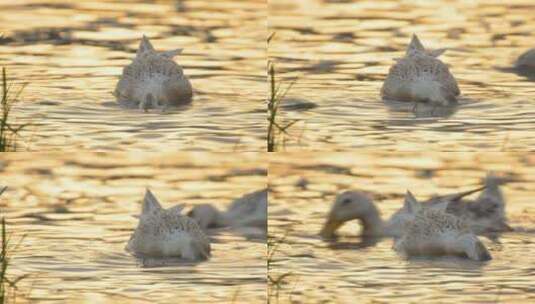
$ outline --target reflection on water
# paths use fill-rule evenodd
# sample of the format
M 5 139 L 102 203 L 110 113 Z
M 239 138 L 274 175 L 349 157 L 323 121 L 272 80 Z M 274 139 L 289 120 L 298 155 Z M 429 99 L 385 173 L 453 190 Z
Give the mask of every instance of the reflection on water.
M 31 121 L 34 125 L 25 133 L 25 140 L 31 150 L 78 148 L 97 150 L 161 150 L 162 145 L 171 145 L 174 150 L 239 150 L 256 151 L 265 150 L 265 16 L 266 6 L 265 1 L 144 1 L 65 1 L 22 0 L 1 2 L 0 35 L 0 65 L 8 68 L 9 78 L 29 83 L 22 96 L 23 103 L 15 114 L 21 123 Z M 118 107 L 112 94 L 123 67 L 132 60 L 143 32 L 159 50 L 184 48 L 184 52 L 175 59 L 184 69 L 196 90 L 193 106 L 162 114 L 156 111 L 146 115 L 138 110 L 126 110 Z
M 289 99 L 299 99 L 316 103 L 317 107 L 302 111 L 288 110 L 283 114 L 289 119 L 299 119 L 300 123 L 294 126 L 292 140 L 287 143 L 287 149 L 338 150 L 370 146 L 393 150 L 526 150 L 534 147 L 535 109 L 533 105 L 533 82 L 523 76 L 512 73 L 505 68 L 512 66 L 518 56 L 533 46 L 533 31 L 535 26 L 534 3 L 529 0 L 514 1 L 505 5 L 500 1 L 388 1 L 355 1 L 301 0 L 291 4 L 282 0 L 272 0 L 269 7 L 269 30 L 276 33 L 267 52 L 277 66 L 282 81 L 298 80 L 287 95 Z M 401 57 L 413 33 L 417 33 L 423 44 L 431 50 L 447 46 L 448 50 L 440 59 L 447 64 L 458 82 L 462 93 L 459 106 L 455 108 L 414 109 L 413 105 L 386 106 L 380 98 L 380 89 L 394 58 Z
M 266 187 L 266 160 L 259 154 L 241 154 L 239 160 L 231 155 L 198 153 L 192 154 L 107 154 L 79 153 L 75 155 L 61 154 L 13 153 L 0 156 L 0 184 L 8 184 L 9 190 L 1 196 L 0 215 L 6 217 L 14 240 L 27 235 L 13 256 L 10 272 L 15 277 L 24 274 L 30 275 L 18 284 L 20 296 L 29 293 L 28 297 L 34 302 L 60 300 L 71 302 L 102 303 L 126 302 L 131 303 L 176 303 L 177 299 L 190 303 L 219 303 L 236 302 L 266 303 L 265 240 L 253 241 L 226 229 L 212 236 L 212 256 L 208 261 L 197 264 L 171 264 L 165 267 L 141 267 L 142 263 L 123 250 L 138 220 L 132 216 L 139 215 L 145 188 L 150 187 L 166 208 L 181 202 L 186 204 L 186 212 L 197 203 L 213 203 L 220 209 L 226 208 L 232 200 L 242 195 Z M 147 266 L 159 266 L 148 260 Z
M 270 161 L 269 170 L 270 197 L 269 214 L 269 243 L 281 242 L 274 254 L 270 276 L 275 278 L 290 272 L 279 294 L 279 303 L 354 303 L 356 298 L 361 303 L 381 302 L 435 302 L 446 303 L 531 302 L 535 300 L 533 257 L 530 253 L 535 250 L 535 208 L 532 203 L 535 192 L 535 154 L 505 153 L 399 153 L 377 152 L 345 153 L 286 153 Z M 362 190 L 370 193 L 385 218 L 401 207 L 406 190 L 410 189 L 419 199 L 426 199 L 435 194 L 446 194 L 475 188 L 488 171 L 494 171 L 509 177 L 512 181 L 502 187 L 507 203 L 506 210 L 510 223 L 517 231 L 504 234 L 495 241 L 482 238 L 494 259 L 486 264 L 457 258 L 419 258 L 404 260 L 392 250 L 392 239 L 362 239 L 359 235 L 359 225 L 355 220 L 342 227 L 337 242 L 322 241 L 318 235 L 337 192 L 350 189 Z

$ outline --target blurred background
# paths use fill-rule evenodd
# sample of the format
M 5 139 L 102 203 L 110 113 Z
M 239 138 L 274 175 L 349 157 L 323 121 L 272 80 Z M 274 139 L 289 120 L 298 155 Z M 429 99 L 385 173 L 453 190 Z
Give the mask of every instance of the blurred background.
M 535 290 L 532 283 L 535 243 L 535 206 L 532 201 L 535 196 L 535 153 L 399 152 L 362 151 L 351 153 L 280 153 L 269 161 L 269 256 L 269 295 L 273 303 L 413 303 L 522 303 L 535 301 Z M 494 259 L 485 264 L 457 258 L 422 258 L 406 260 L 396 254 L 391 238 L 370 241 L 359 237 L 360 229 L 358 221 L 350 221 L 340 228 L 338 241 L 324 242 L 318 235 L 337 194 L 346 190 L 365 191 L 372 197 L 383 218 L 387 219 L 403 205 L 405 193 L 408 189 L 420 200 L 425 200 L 436 194 L 442 195 L 471 190 L 482 185 L 481 179 L 491 171 L 511 181 L 500 187 L 506 200 L 506 215 L 515 231 L 503 234 L 495 240 L 481 237 Z M 468 198 L 476 198 L 477 193 Z
M 535 145 L 535 115 L 533 79 L 513 73 L 510 69 L 518 56 L 534 46 L 535 34 L 535 3 L 530 0 L 495 1 L 481 0 L 435 0 L 431 1 L 395 0 L 352 1 L 306 0 L 291 1 L 269 0 L 269 32 L 274 34 L 267 53 L 276 66 L 278 83 L 286 88 L 293 83 L 283 103 L 280 115 L 288 121 L 300 120 L 288 130 L 286 150 L 344 150 L 368 147 L 393 150 L 488 151 L 532 150 Z M 459 107 L 439 108 L 417 107 L 409 103 L 384 104 L 380 96 L 380 90 L 393 60 L 403 55 L 413 33 L 418 35 L 424 46 L 431 49 L 444 48 L 449 50 L 439 58 L 448 66 L 458 82 L 462 94 Z
M 224 210 L 235 198 L 266 187 L 267 161 L 261 154 L 243 153 L 239 155 L 202 153 L 131 153 L 3 153 L 0 157 L 0 186 L 9 186 L 0 198 L 0 216 L 6 218 L 8 232 L 13 246 L 20 242 L 11 252 L 8 278 L 25 277 L 17 283 L 16 302 L 137 303 L 176 303 L 177 299 L 190 303 L 236 302 L 266 303 L 266 287 L 265 240 L 252 241 L 225 229 L 211 237 L 213 255 L 208 261 L 197 264 L 181 264 L 164 267 L 143 267 L 141 262 L 123 250 L 138 221 L 134 216 L 140 214 L 142 201 L 146 188 L 150 188 L 165 208 L 181 203 L 185 204 L 186 212 L 196 204 L 210 203 Z
M 164 145 L 171 145 L 176 150 L 265 151 L 265 114 L 266 2 L 259 0 L 178 1 L 104 0 L 57 1 L 51 0 L 15 0 L 0 2 L 0 66 L 7 68 L 8 80 L 18 85 L 27 84 L 20 97 L 20 102 L 12 111 L 18 122 L 33 124 L 23 132 L 22 149 L 41 150 L 75 149 L 160 151 Z M 189 107 L 165 113 L 158 111 L 145 114 L 136 109 L 128 110 L 119 108 L 112 93 L 125 65 L 131 62 L 143 34 L 147 35 L 157 50 L 184 49 L 183 53 L 175 58 L 191 81 L 195 92 L 194 103 Z

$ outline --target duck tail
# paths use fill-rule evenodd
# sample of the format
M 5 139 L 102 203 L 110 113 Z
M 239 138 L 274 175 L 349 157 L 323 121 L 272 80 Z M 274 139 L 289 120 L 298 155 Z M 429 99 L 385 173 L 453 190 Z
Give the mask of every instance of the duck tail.
M 464 249 L 464 252 L 468 258 L 477 261 L 488 261 L 492 259 L 492 257 L 489 252 L 485 246 L 475 235 L 471 234 L 465 234 L 460 240 Z
M 192 244 L 196 252 L 198 260 L 204 260 L 208 259 L 211 255 L 211 248 L 209 242 L 195 241 L 194 240 Z
M 483 244 L 482 242 L 478 240 L 475 244 L 475 248 L 474 250 L 475 256 L 475 260 L 480 261 L 488 261 L 492 259 L 492 257 L 487 249 Z

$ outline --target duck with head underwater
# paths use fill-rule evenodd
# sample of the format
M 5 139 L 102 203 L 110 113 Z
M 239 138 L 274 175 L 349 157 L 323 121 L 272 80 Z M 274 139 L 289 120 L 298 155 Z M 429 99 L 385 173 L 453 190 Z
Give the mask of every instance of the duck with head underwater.
M 135 57 L 131 64 L 127 65 L 123 70 L 122 76 L 117 84 L 114 94 L 119 103 L 128 106 L 136 106 L 145 111 L 151 108 L 164 110 L 171 106 L 178 106 L 190 103 L 193 95 L 192 87 L 190 82 L 183 72 L 182 68 L 172 59 L 181 53 L 182 49 L 160 52 L 155 50 L 147 37 L 143 36 Z
M 140 216 L 138 225 L 127 244 L 126 250 L 139 257 L 177 257 L 191 261 L 206 260 L 210 255 L 211 249 L 209 239 L 198 225 L 196 221 L 189 217 L 181 214 L 182 206 L 178 205 L 167 209 L 162 208 L 159 202 L 149 189 L 147 190 L 143 202 L 142 212 Z
M 445 52 L 445 49 L 430 50 L 426 50 L 416 35 L 413 35 L 404 57 L 396 59 L 396 63 L 391 67 L 382 87 L 381 92 L 383 99 L 390 100 L 412 102 L 424 102 L 435 105 L 446 106 L 456 104 L 460 91 L 456 80 L 450 72 L 449 69 L 438 57 Z

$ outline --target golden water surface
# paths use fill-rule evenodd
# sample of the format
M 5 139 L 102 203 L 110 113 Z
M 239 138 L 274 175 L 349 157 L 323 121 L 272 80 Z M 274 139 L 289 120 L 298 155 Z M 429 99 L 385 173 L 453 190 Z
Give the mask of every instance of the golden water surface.
M 262 155 L 251 153 L 241 154 L 239 159 L 231 155 L 196 153 L 167 154 L 163 153 L 98 154 L 94 153 L 61 154 L 39 153 L 12 153 L 0 155 L 1 184 L 10 186 L 0 199 L 0 215 L 6 218 L 13 245 L 25 236 L 13 252 L 7 275 L 12 279 L 26 275 L 17 285 L 17 302 L 116 303 L 266 303 L 266 240 L 252 240 L 227 230 L 210 236 L 212 245 L 212 257 L 207 261 L 196 264 L 179 263 L 160 267 L 143 267 L 144 263 L 125 252 L 124 248 L 138 220 L 132 216 L 139 215 L 145 188 L 149 187 L 159 199 L 165 208 L 180 203 L 186 204 L 186 210 L 199 203 L 213 203 L 220 209 L 226 208 L 231 201 L 246 193 L 266 187 L 266 159 Z
M 278 80 L 286 88 L 295 80 L 285 99 L 286 109 L 281 115 L 288 120 L 300 120 L 292 128 L 286 143 L 286 150 L 344 150 L 371 147 L 384 150 L 496 151 L 511 150 L 533 150 L 535 146 L 535 124 L 534 81 L 508 71 L 518 56 L 535 45 L 535 3 L 530 0 L 493 1 L 483 0 L 436 0 L 430 1 L 396 0 L 347 1 L 307 0 L 290 1 L 272 0 L 269 4 L 269 32 L 275 32 L 267 54 L 277 67 Z M 408 103 L 385 104 L 380 98 L 380 89 L 394 59 L 402 56 L 413 33 L 417 34 L 425 46 L 431 49 L 449 48 L 441 57 L 457 80 L 461 91 L 459 106 L 446 108 L 418 107 Z
M 272 283 L 269 290 L 272 303 L 522 303 L 535 302 L 533 279 L 535 272 L 535 207 L 532 202 L 535 195 L 535 155 L 518 153 L 454 153 L 397 152 L 317 153 L 286 153 L 271 161 L 269 167 L 269 242 L 272 253 L 269 274 L 271 283 L 283 277 L 279 289 Z M 480 180 L 490 170 L 507 177 L 511 181 L 501 187 L 506 200 L 506 214 L 515 232 L 504 233 L 497 240 L 481 237 L 494 259 L 484 263 L 457 258 L 417 258 L 407 260 L 397 255 L 392 248 L 393 241 L 389 238 L 368 242 L 358 237 L 360 228 L 357 221 L 350 222 L 341 227 L 340 238 L 335 242 L 324 242 L 318 235 L 336 194 L 349 189 L 366 191 L 371 195 L 385 219 L 401 207 L 406 190 L 411 190 L 419 200 L 424 200 L 435 194 L 445 194 L 472 189 L 482 184 Z
M 39 0 L 0 1 L 0 36 L 0 66 L 8 68 L 8 78 L 18 84 L 27 83 L 27 87 L 21 94 L 21 102 L 13 111 L 19 122 L 32 124 L 23 134 L 21 149 L 42 150 L 76 149 L 105 150 L 174 150 L 265 151 L 265 63 L 266 59 L 265 32 L 266 2 L 261 0 L 237 1 L 230 0 L 202 1 L 81 0 L 77 1 Z M 194 88 L 195 96 L 191 106 L 166 112 L 154 111 L 147 114 L 136 109 L 128 110 L 118 107 L 112 94 L 124 66 L 131 62 L 143 33 L 147 35 L 157 50 L 184 49 L 183 53 L 175 58 L 189 77 Z

